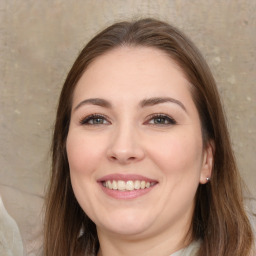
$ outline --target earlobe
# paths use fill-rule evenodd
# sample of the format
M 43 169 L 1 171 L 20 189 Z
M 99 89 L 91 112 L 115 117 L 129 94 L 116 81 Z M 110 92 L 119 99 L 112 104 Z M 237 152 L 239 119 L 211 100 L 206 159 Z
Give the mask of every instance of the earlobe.
M 204 151 L 203 161 L 202 166 L 200 178 L 200 183 L 203 184 L 204 184 L 210 181 L 212 173 L 214 158 L 214 156 L 215 146 L 213 141 L 210 141 Z

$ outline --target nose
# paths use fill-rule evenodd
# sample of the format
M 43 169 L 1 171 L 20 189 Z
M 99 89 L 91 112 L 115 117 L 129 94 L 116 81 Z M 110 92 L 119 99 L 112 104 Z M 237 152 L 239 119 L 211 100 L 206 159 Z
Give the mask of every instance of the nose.
M 112 136 L 110 140 L 109 146 L 107 150 L 107 156 L 110 161 L 113 161 L 123 165 L 131 163 L 140 161 L 141 160 L 145 157 L 145 155 L 141 141 L 141 139 L 138 133 L 134 127 L 130 127 L 126 126 L 120 127 L 114 130 Z

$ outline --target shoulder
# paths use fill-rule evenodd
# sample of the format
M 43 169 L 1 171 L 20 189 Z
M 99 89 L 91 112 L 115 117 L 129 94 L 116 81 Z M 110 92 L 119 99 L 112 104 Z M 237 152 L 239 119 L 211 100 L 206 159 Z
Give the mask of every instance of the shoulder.
M 3 204 L 1 196 L 0 197 L 0 255 L 11 255 L 9 256 L 16 255 L 20 255 L 23 251 L 23 247 L 20 233 L 17 225 L 13 218 L 9 215 Z

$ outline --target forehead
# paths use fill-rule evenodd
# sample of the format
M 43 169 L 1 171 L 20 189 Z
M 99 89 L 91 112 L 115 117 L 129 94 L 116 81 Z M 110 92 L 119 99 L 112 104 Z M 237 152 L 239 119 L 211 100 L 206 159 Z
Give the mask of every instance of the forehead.
M 80 89 L 83 89 L 83 92 L 101 91 L 115 89 L 117 85 L 119 89 L 127 89 L 131 90 L 145 87 L 149 90 L 153 89 L 159 91 L 159 92 L 167 86 L 171 87 L 173 83 L 181 86 L 182 83 L 187 88 L 182 88 L 188 90 L 189 88 L 189 84 L 182 70 L 171 57 L 161 50 L 149 47 L 133 47 L 123 46 L 112 50 L 98 57 L 89 65 L 76 86 L 75 94 L 79 96 Z
M 167 53 L 162 50 L 153 47 L 137 46 L 120 46 L 109 51 L 95 58 L 93 62 L 88 66 L 85 72 L 88 74 L 93 68 L 94 72 L 96 68 L 101 69 L 101 72 L 105 71 L 113 73 L 118 73 L 118 71 L 126 71 L 133 72 L 133 74 L 139 74 L 143 77 L 144 72 L 151 71 L 148 75 L 160 74 L 166 71 L 169 72 L 173 69 L 178 73 L 185 78 L 184 71 L 180 67 Z M 153 68 L 154 72 L 152 70 Z

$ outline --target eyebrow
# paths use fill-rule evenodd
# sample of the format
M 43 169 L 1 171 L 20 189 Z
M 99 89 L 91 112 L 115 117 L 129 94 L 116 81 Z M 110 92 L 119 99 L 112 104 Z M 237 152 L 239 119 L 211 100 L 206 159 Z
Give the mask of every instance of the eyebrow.
M 153 106 L 159 104 L 168 103 L 168 102 L 177 104 L 179 106 L 186 112 L 187 112 L 187 110 L 182 102 L 176 99 L 168 97 L 152 97 L 154 98 L 145 99 L 141 101 L 140 106 L 142 107 Z
M 168 103 L 168 102 L 177 104 L 180 107 L 187 113 L 187 109 L 185 107 L 183 103 L 176 99 L 168 97 L 152 97 L 154 98 L 150 98 L 142 100 L 139 105 L 141 108 L 153 106 L 159 104 Z M 108 101 L 104 99 L 98 98 L 91 98 L 81 101 L 74 109 L 74 111 L 84 105 L 94 105 L 107 108 L 112 108 L 112 104 Z
M 76 110 L 83 105 L 95 105 L 107 108 L 111 108 L 112 107 L 111 103 L 106 100 L 99 98 L 92 98 L 84 100 L 77 105 L 74 109 L 75 110 Z

